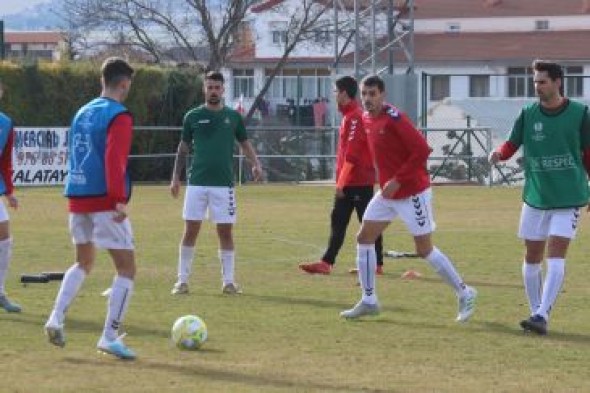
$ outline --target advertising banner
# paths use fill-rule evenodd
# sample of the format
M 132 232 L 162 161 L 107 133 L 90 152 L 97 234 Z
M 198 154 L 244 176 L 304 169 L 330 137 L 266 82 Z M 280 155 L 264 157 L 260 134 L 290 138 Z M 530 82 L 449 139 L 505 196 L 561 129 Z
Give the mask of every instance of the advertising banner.
M 53 128 L 42 127 L 38 128 L 20 128 L 16 127 L 13 154 L 13 181 L 16 186 L 44 186 L 64 184 L 67 174 L 67 138 L 69 127 Z

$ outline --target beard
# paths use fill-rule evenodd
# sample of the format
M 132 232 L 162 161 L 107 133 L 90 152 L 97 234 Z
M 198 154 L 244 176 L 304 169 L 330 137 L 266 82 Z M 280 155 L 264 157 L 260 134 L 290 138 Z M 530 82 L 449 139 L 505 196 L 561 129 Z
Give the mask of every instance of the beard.
M 206 102 L 210 105 L 218 105 L 221 101 L 220 97 L 216 96 L 211 96 L 207 98 Z

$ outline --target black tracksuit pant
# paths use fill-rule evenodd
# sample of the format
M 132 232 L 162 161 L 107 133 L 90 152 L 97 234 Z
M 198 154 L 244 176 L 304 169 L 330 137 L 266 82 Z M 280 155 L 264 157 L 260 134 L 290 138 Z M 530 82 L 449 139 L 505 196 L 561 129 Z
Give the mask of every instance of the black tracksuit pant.
M 343 244 L 345 238 L 346 232 L 353 210 L 356 211 L 357 217 L 360 223 L 368 204 L 373 196 L 373 185 L 369 186 L 352 186 L 344 187 L 343 191 L 345 196 L 342 198 L 334 197 L 334 205 L 331 214 L 331 231 L 328 248 L 321 260 L 331 264 L 335 264 L 336 257 Z M 375 244 L 378 265 L 383 265 L 383 255 L 382 236 L 379 236 Z

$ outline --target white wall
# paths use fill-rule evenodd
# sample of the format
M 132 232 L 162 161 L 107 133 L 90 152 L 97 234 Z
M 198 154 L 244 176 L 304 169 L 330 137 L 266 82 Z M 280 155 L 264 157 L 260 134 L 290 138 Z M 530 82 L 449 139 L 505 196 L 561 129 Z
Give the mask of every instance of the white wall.
M 584 15 L 582 16 L 537 17 L 513 17 L 491 18 L 465 18 L 443 19 L 416 19 L 414 23 L 415 32 L 420 33 L 437 33 L 449 31 L 449 24 L 460 24 L 460 32 L 505 32 L 510 31 L 514 32 L 535 31 L 535 22 L 538 20 L 549 20 L 549 30 L 571 30 L 588 29 L 590 26 L 590 15 Z

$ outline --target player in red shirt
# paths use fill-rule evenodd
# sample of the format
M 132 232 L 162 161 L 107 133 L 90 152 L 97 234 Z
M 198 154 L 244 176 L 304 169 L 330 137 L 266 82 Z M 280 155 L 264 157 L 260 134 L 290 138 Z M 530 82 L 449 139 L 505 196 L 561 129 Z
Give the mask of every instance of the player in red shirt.
M 14 132 L 12 120 L 0 111 L 0 195 L 4 195 L 7 202 L 10 207 L 16 209 L 18 206 L 18 199 L 13 195 L 14 189 L 12 175 L 13 170 L 12 163 Z M 9 312 L 21 312 L 21 306 L 9 300 L 5 293 L 5 282 L 11 257 L 12 249 L 12 239 L 10 229 L 8 212 L 4 204 L 0 202 L 0 307 Z M 0 82 L 0 98 L 2 97 L 3 91 L 3 87 Z
M 367 134 L 369 145 L 378 173 L 380 189 L 370 202 L 364 215 L 360 231 L 357 236 L 357 264 L 362 292 L 362 299 L 352 308 L 341 313 L 343 318 L 356 318 L 366 315 L 376 315 L 380 312 L 375 285 L 375 272 L 376 259 L 374 245 L 377 238 L 396 217 L 400 217 L 414 238 L 417 254 L 428 261 L 439 275 L 454 289 L 459 300 L 459 310 L 456 320 L 462 322 L 466 321 L 473 315 L 477 293 L 475 289 L 466 285 L 447 256 L 432 244 L 431 235 L 435 228 L 431 199 L 432 195 L 429 178 L 426 168 L 427 160 L 431 150 L 420 132 L 414 126 L 406 115 L 393 106 L 384 103 L 385 89 L 384 82 L 380 77 L 372 75 L 364 78 L 361 84 L 361 96 L 364 108 L 363 121 Z
M 373 196 L 373 190 L 376 176 L 367 141 L 366 133 L 362 124 L 362 110 L 355 98 L 358 91 L 358 84 L 356 80 L 348 75 L 336 80 L 334 91 L 339 110 L 343 116 L 339 132 L 339 138 L 336 168 L 336 188 L 333 208 L 331 214 L 331 230 L 328 247 L 320 261 L 300 264 L 300 269 L 311 274 L 329 274 L 334 266 L 337 255 L 344 241 L 351 214 L 355 211 L 360 222 L 368 204 Z M 376 274 L 382 274 L 383 256 L 381 235 L 374 244 L 377 258 Z
M 95 264 L 96 248 L 108 249 L 117 273 L 111 286 L 103 332 L 97 344 L 97 350 L 124 359 L 135 359 L 135 353 L 124 344 L 118 330 L 123 320 L 134 289 L 134 279 L 136 271 L 133 234 L 127 211 L 127 204 L 131 195 L 131 186 L 127 169 L 132 137 L 133 118 L 123 103 L 129 94 L 134 70 L 125 60 L 118 58 L 107 58 L 102 66 L 101 73 L 102 95 L 90 101 L 78 111 L 70 127 L 68 145 L 69 150 L 68 167 L 69 172 L 65 190 L 69 203 L 69 226 L 76 252 L 76 261 L 65 274 L 52 311 L 45 325 L 45 331 L 51 344 L 61 347 L 65 346 L 64 324 L 66 312 Z

